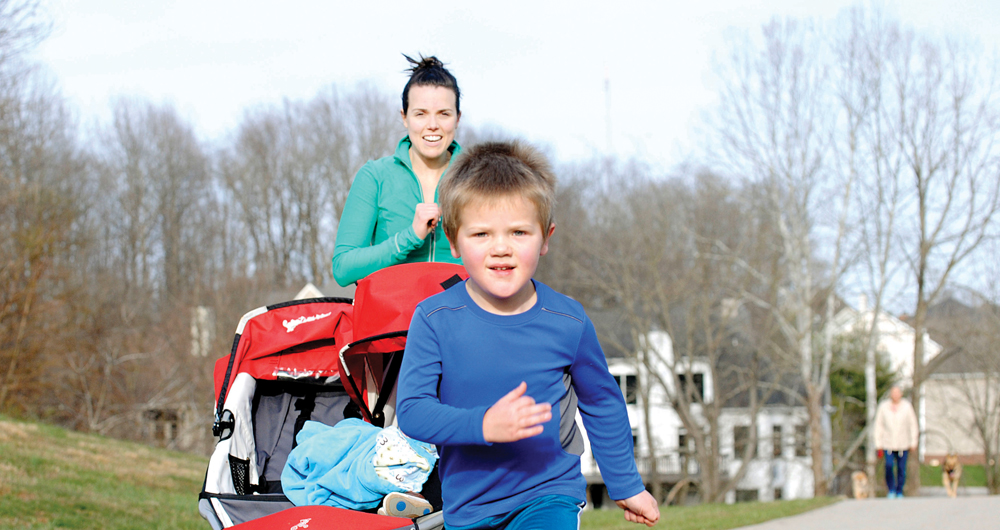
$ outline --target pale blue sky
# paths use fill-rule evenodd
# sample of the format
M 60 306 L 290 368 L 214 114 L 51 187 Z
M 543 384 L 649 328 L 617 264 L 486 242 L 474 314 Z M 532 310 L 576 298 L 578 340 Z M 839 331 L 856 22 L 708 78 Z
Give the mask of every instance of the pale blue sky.
M 215 0 L 154 2 L 117 0 L 49 0 L 49 10 L 56 20 L 56 31 L 37 53 L 87 124 L 106 118 L 112 97 L 136 94 L 158 103 L 172 102 L 204 139 L 218 138 L 234 129 L 244 109 L 257 104 L 279 104 L 283 97 L 305 100 L 333 82 L 346 88 L 365 80 L 396 96 L 405 82 L 402 54 L 435 54 L 450 65 L 463 91 L 463 121 L 473 125 L 493 124 L 551 146 L 561 161 L 584 158 L 607 149 L 604 78 L 610 75 L 613 152 L 618 155 L 638 156 L 664 168 L 685 157 L 693 118 L 712 101 L 711 72 L 713 53 L 723 53 L 726 32 L 754 30 L 773 16 L 815 17 L 827 21 L 853 2 L 845 0 L 813 1 L 798 0 L 677 2 L 673 1 L 467 2 L 460 7 L 432 9 L 410 1 L 353 2 L 304 0 L 282 2 Z M 992 49 L 1000 40 L 1000 3 L 995 0 L 900 0 L 886 3 L 887 10 L 916 28 L 975 37 Z

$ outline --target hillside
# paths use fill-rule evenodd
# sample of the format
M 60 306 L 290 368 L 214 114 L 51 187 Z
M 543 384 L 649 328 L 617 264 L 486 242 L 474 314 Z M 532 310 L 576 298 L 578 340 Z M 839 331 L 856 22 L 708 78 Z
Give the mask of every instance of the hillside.
M 43 529 L 66 528 L 89 529 L 206 529 L 209 525 L 197 514 L 197 500 L 207 464 L 205 457 L 156 449 L 140 444 L 79 433 L 41 424 L 23 422 L 0 417 L 0 529 Z
M 157 449 L 145 445 L 75 432 L 55 427 L 0 417 L 0 530 L 11 529 L 187 529 L 206 530 L 210 526 L 197 512 L 197 499 L 207 465 L 207 457 Z M 798 513 L 836 502 L 837 498 L 827 497 L 812 500 L 726 505 L 722 504 L 665 509 L 659 527 L 726 529 Z M 624 521 L 620 509 L 585 511 L 582 520 L 583 528 L 641 528 Z

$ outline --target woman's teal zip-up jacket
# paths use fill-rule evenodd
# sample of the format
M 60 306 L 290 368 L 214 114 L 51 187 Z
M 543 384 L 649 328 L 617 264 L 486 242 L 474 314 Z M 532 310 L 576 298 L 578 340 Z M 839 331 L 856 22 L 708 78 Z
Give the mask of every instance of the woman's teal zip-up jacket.
M 408 136 L 399 141 L 394 155 L 367 162 L 356 175 L 347 198 L 338 228 L 332 263 L 333 276 L 340 286 L 346 286 L 374 272 L 395 264 L 427 261 L 461 263 L 459 259 L 453 257 L 440 222 L 435 230 L 422 240 L 417 237 L 412 227 L 416 205 L 425 201 L 419 182 L 413 171 L 409 156 L 410 140 Z M 453 142 L 449 148 L 453 161 L 461 149 L 457 142 Z M 437 192 L 433 201 L 437 202 Z

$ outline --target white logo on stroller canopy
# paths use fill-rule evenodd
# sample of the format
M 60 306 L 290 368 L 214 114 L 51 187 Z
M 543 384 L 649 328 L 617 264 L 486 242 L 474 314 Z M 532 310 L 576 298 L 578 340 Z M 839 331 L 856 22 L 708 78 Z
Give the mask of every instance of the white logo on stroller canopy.
M 306 316 L 302 316 L 296 319 L 290 320 L 285 320 L 281 323 L 286 327 L 288 333 L 291 333 L 300 324 L 312 322 L 332 315 L 332 312 L 328 312 L 307 317 Z
M 301 528 L 308 528 L 308 524 L 311 520 L 311 518 L 306 518 L 308 519 L 301 519 L 299 523 L 289 528 L 291 529 L 288 530 L 297 530 Z

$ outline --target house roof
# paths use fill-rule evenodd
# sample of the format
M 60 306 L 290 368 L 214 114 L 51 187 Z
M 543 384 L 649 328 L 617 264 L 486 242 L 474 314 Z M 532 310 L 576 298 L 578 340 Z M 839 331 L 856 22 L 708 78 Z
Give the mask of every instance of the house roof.
M 723 396 L 727 389 L 738 388 L 742 381 L 749 375 L 756 373 L 758 381 L 758 398 L 766 406 L 800 406 L 804 403 L 801 397 L 805 395 L 805 389 L 799 373 L 780 366 L 765 355 L 757 355 L 750 348 L 725 348 L 720 357 L 717 370 L 720 379 L 719 388 L 722 392 L 716 394 L 724 399 L 723 408 L 747 408 L 750 404 L 750 391 L 742 391 L 728 397 Z
M 829 288 L 825 289 L 819 289 L 814 296 L 811 305 L 814 314 L 821 318 L 820 323 L 825 319 L 829 292 Z M 833 300 L 832 314 L 835 315 L 844 309 L 851 307 L 840 296 L 834 293 Z
M 926 319 L 928 334 L 941 345 L 947 357 L 934 372 L 941 374 L 976 373 L 986 370 L 997 370 L 997 360 L 1000 355 L 1000 307 L 989 303 L 983 303 L 978 306 L 969 305 L 950 295 L 940 302 L 929 307 Z

